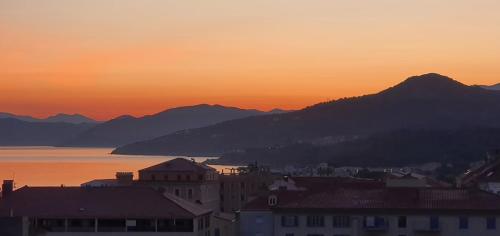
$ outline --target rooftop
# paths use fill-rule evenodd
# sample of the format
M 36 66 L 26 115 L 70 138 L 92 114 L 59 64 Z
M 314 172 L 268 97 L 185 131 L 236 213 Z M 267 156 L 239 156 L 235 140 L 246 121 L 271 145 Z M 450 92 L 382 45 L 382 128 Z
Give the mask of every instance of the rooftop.
M 177 159 L 170 160 L 156 165 L 139 170 L 139 172 L 145 171 L 164 172 L 189 172 L 204 173 L 207 171 L 215 171 L 215 169 L 201 163 L 198 163 L 193 160 L 188 160 L 184 158 L 175 158 Z
M 432 188 L 402 187 L 390 187 L 380 186 L 376 183 L 347 182 L 334 184 L 324 185 L 320 189 L 318 184 L 322 180 L 314 180 L 308 184 L 299 182 L 305 182 L 308 180 L 303 179 L 296 182 L 302 186 L 314 186 L 300 191 L 292 191 L 280 190 L 271 192 L 270 195 L 261 197 L 247 204 L 243 211 L 268 210 L 366 210 L 422 210 L 426 211 L 433 210 L 470 210 L 491 211 L 500 212 L 500 196 L 488 193 L 480 190 L 472 189 Z M 268 206 L 268 196 L 274 195 L 278 198 L 276 206 Z
M 210 213 L 210 210 L 203 209 L 201 206 L 162 193 L 151 188 L 141 187 L 119 187 L 97 188 L 65 187 L 29 187 L 25 186 L 15 191 L 8 196 L 0 201 L 0 216 L 17 216 L 65 218 L 86 218 L 90 217 L 107 218 L 189 218 Z

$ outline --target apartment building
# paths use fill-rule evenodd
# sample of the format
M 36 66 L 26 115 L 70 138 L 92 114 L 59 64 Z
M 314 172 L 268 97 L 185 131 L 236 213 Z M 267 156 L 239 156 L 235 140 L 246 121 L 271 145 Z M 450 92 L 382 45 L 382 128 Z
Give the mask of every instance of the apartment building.
M 327 180 L 316 180 L 310 179 L 311 184 L 307 184 L 307 178 L 295 182 L 300 182 L 301 188 L 276 190 L 247 204 L 240 213 L 240 236 L 354 236 L 377 235 L 397 236 L 440 235 L 452 236 L 463 235 L 478 235 L 487 236 L 500 235 L 500 229 L 497 225 L 500 217 L 500 197 L 496 195 L 477 189 L 430 188 L 410 187 L 386 187 L 376 183 L 352 181 L 345 182 L 332 179 L 333 184 L 327 184 Z
M 85 235 L 116 236 L 180 235 L 205 236 L 210 235 L 211 229 L 211 211 L 178 197 L 149 188 L 141 187 L 118 187 L 96 188 L 74 187 L 25 187 L 6 193 L 0 201 L 0 226 L 0 235 L 27 236 L 36 236 L 40 235 L 49 236 L 81 236 Z

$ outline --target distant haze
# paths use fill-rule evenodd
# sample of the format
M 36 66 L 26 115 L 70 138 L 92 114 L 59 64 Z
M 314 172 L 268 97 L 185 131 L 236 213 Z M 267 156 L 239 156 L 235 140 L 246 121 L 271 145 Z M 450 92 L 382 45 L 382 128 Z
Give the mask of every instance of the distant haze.
M 150 114 L 162 109 L 192 104 L 206 103 L 267 110 L 277 107 L 285 109 L 299 109 L 311 104 L 337 98 L 373 93 L 394 84 L 408 75 L 434 71 L 451 76 L 467 84 L 494 84 L 499 82 L 500 40 L 500 1 L 441 0 L 395 1 L 330 0 L 308 1 L 259 0 L 245 1 L 223 0 L 209 1 L 157 0 L 140 1 L 134 0 L 53 0 L 35 1 L 1 0 L 0 5 L 0 108 L 4 111 L 41 117 L 60 112 L 71 114 L 82 113 L 99 120 L 106 120 L 124 114 L 139 116 Z

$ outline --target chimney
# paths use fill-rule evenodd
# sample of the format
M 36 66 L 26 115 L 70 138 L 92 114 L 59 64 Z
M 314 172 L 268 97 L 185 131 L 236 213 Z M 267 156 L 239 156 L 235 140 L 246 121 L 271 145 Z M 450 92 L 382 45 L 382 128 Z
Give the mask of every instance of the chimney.
M 133 173 L 131 172 L 116 172 L 116 178 L 119 184 L 122 185 L 128 185 L 132 184 L 133 180 Z
M 13 191 L 14 185 L 14 181 L 12 180 L 4 180 L 2 186 L 2 197 L 6 197 L 7 196 Z

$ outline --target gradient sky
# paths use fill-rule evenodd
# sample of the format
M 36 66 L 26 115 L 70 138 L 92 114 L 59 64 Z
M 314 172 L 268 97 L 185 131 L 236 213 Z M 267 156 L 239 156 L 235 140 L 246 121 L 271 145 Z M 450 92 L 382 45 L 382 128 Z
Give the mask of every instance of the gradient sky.
M 467 84 L 492 84 L 500 82 L 500 0 L 379 0 L 375 1 L 357 0 L 244 0 L 197 0 L 0 0 L 0 111 L 44 117 L 57 112 L 80 113 L 99 119 L 106 119 L 124 114 L 141 115 L 153 113 L 170 107 L 202 103 L 215 103 L 246 108 L 270 109 L 275 107 L 295 109 L 326 100 L 375 92 L 397 83 L 409 76 L 432 72 L 447 75 Z

